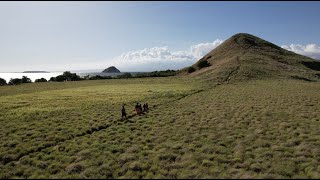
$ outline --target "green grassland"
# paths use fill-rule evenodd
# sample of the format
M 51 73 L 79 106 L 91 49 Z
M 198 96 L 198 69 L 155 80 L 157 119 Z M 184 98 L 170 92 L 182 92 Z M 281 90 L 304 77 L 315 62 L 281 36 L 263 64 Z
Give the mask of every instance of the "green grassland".
M 320 173 L 320 83 L 295 80 L 257 80 L 217 84 L 209 84 L 198 79 L 186 77 L 168 77 L 164 78 L 118 79 L 72 82 L 57 82 L 37 83 L 0 87 L 0 178 L 320 178 Z M 142 116 L 134 116 L 133 108 L 136 102 L 149 103 L 150 111 Z M 127 113 L 133 117 L 121 121 L 121 104 L 126 104 Z

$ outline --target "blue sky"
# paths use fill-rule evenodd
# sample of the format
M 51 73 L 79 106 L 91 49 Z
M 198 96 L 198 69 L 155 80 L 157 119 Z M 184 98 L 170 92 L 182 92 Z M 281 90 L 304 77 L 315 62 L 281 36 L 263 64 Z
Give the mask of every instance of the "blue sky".
M 0 72 L 15 72 L 29 70 L 41 70 L 56 71 L 94 69 L 102 69 L 115 64 L 121 71 L 147 71 L 171 69 L 178 69 L 192 64 L 212 49 L 234 34 L 241 32 L 249 33 L 301 54 L 320 59 L 320 26 L 319 22 L 320 12 L 320 2 L 195 2 L 98 2 L 76 2 L 72 1 L 66 2 L 0 2 Z

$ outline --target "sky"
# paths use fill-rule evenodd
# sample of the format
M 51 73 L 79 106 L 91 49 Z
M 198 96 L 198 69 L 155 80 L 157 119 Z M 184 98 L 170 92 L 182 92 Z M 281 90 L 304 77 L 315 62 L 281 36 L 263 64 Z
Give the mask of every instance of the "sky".
M 189 1 L 183 2 L 179 1 L 173 2 L 143 2 L 79 1 L 53 1 L 5 2 L 1 1 L 0 6 L 0 72 L 17 72 L 35 70 L 54 71 L 104 69 L 110 66 L 115 66 L 121 71 L 130 72 L 178 69 L 191 65 L 234 34 L 242 32 L 252 34 L 284 48 L 313 58 L 320 59 L 320 2 L 275 2 L 250 2 L 243 1 L 225 2 Z

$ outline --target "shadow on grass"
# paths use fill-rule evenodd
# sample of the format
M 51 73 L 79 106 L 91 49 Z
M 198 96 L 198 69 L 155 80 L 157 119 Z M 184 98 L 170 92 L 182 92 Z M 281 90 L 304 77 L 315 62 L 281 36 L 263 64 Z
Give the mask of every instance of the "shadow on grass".
M 313 70 L 320 71 L 320 62 L 302 62 L 303 65 Z

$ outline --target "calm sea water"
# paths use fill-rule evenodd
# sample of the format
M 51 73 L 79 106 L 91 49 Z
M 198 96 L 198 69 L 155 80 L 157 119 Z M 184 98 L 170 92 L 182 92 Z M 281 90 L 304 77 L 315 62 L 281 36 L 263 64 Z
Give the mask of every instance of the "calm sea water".
M 4 79 L 8 82 L 7 83 L 9 82 L 11 78 L 22 78 L 22 76 L 26 76 L 32 80 L 33 83 L 35 80 L 36 79 L 44 78 L 48 80 L 52 77 L 55 77 L 64 73 L 62 72 L 50 72 L 48 73 L 0 73 L 0 78 Z M 71 73 L 75 73 L 81 77 L 88 76 L 86 75 L 93 76 L 97 75 L 104 76 L 108 76 L 115 77 L 124 73 L 110 73 L 92 72 L 73 72 Z M 134 75 L 140 72 L 129 72 L 133 75 Z
M 49 73 L 0 73 L 0 78 L 4 79 L 8 82 L 7 83 L 9 82 L 11 78 L 22 78 L 22 76 L 26 76 L 32 80 L 33 83 L 35 80 L 36 79 L 44 78 L 48 80 L 52 77 L 56 77 L 57 76 L 63 74 L 63 72 L 51 72 Z

